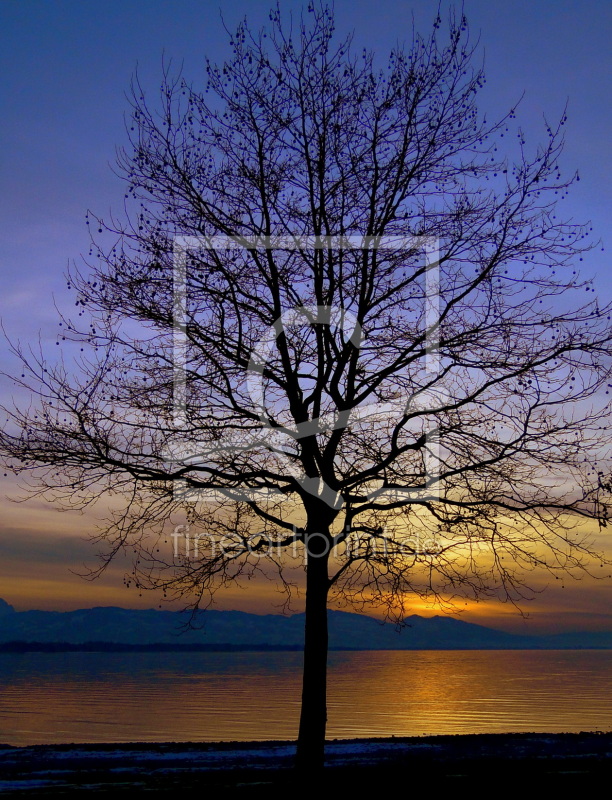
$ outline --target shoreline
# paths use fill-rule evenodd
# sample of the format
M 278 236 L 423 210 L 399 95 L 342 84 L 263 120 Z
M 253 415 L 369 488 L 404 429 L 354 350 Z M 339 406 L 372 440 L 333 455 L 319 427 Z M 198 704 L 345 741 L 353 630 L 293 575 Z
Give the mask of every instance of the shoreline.
M 183 742 L 104 744 L 78 744 L 11 746 L 0 744 L 0 793 L 7 795 L 50 797 L 86 790 L 99 796 L 146 792 L 161 796 L 178 791 L 188 795 L 202 789 L 231 791 L 242 796 L 280 796 L 304 782 L 293 774 L 294 741 L 202 743 Z M 612 733 L 612 732 L 475 734 L 330 740 L 326 746 L 326 765 L 324 775 L 318 777 L 326 786 L 353 790 L 374 789 L 390 778 L 401 779 L 423 772 L 430 774 L 438 785 L 455 785 L 468 780 L 484 779 L 522 782 L 536 779 L 562 785 L 575 780 L 584 788 L 609 775 L 612 770 Z

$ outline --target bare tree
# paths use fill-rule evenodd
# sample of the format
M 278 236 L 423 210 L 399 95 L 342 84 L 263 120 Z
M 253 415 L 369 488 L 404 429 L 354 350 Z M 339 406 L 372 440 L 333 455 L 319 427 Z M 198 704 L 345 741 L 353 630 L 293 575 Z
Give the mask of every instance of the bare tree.
M 350 38 L 335 45 L 332 14 L 313 6 L 292 31 L 273 10 L 269 29 L 255 34 L 243 23 L 231 40 L 233 55 L 224 66 L 208 65 L 208 89 L 203 93 L 166 69 L 158 110 L 151 108 L 135 80 L 129 126 L 132 148 L 119 154 L 119 167 L 128 184 L 125 222 L 95 218 L 91 262 L 70 276 L 83 321 L 63 319 L 61 338 L 84 353 L 54 366 L 25 354 L 21 383 L 38 395 L 37 409 L 13 409 L 0 446 L 12 468 L 35 472 L 40 490 L 69 505 L 85 505 L 106 492 L 126 498 L 125 507 L 100 536 L 109 544 L 107 560 L 123 548 L 137 552 L 132 582 L 192 596 L 193 608 L 207 606 L 214 591 L 228 582 L 276 567 L 287 591 L 292 587 L 283 567 L 302 557 L 306 565 L 306 617 L 303 696 L 297 763 L 310 768 L 322 765 L 326 720 L 327 602 L 380 603 L 401 620 L 404 599 L 414 593 L 449 603 L 453 597 L 493 595 L 517 602 L 524 596 L 525 575 L 536 566 L 551 571 L 585 569 L 593 552 L 580 524 L 607 520 L 606 385 L 610 380 L 611 308 L 597 306 L 575 265 L 589 246 L 587 229 L 557 216 L 557 205 L 576 176 L 562 177 L 558 163 L 565 117 L 547 128 L 547 143 L 530 152 L 510 113 L 495 125 L 485 122 L 475 105 L 484 74 L 475 66 L 465 18 L 437 19 L 429 37 L 414 36 L 410 50 L 395 50 L 380 71 L 371 52 L 353 53 Z M 176 553 L 157 540 L 172 537 Z

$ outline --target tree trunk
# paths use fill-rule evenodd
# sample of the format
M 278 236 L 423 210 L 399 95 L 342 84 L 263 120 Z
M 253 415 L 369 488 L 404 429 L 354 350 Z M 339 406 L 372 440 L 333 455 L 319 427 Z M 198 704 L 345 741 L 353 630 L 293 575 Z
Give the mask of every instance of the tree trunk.
M 323 768 L 326 724 L 327 719 L 326 684 L 328 641 L 327 598 L 329 586 L 328 575 L 328 544 L 325 536 L 319 533 L 313 536 L 307 549 L 305 631 L 302 702 L 296 761 L 296 767 L 301 771 L 310 773 Z

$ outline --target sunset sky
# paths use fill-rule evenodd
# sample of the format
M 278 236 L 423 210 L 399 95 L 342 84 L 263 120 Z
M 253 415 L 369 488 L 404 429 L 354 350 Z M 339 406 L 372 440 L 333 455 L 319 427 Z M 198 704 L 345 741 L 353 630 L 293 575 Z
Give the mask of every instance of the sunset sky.
M 63 278 L 66 267 L 89 248 L 84 214 L 88 208 L 102 216 L 122 211 L 124 186 L 112 170 L 116 147 L 125 144 L 124 114 L 129 109 L 125 96 L 136 66 L 143 84 L 153 97 L 161 75 L 162 58 L 184 65 L 184 75 L 196 85 L 204 85 L 204 57 L 222 61 L 229 53 L 224 25 L 231 31 L 244 14 L 255 29 L 266 22 L 271 0 L 235 0 L 231 5 L 207 0 L 104 0 L 4 0 L 0 4 L 1 126 L 0 313 L 8 337 L 53 350 L 58 320 L 56 308 L 69 310 L 74 303 Z M 581 179 L 565 202 L 565 215 L 592 222 L 594 231 L 609 247 L 612 198 L 610 169 L 612 4 L 605 0 L 463 0 L 473 38 L 479 38 L 487 77 L 479 105 L 492 119 L 506 113 L 525 93 L 517 111 L 529 145 L 545 140 L 544 116 L 555 121 L 568 103 L 568 121 L 562 166 L 568 174 L 578 169 Z M 99 580 L 87 582 L 77 575 L 95 564 L 96 547 L 87 538 L 96 526 L 92 516 L 67 513 L 36 499 L 17 504 L 4 497 L 19 498 L 14 479 L 6 477 L 0 499 L 0 596 L 20 610 L 35 608 L 63 610 L 100 605 L 155 607 L 159 599 L 146 594 L 142 598 L 122 586 L 125 564 L 115 563 Z M 489 602 L 466 606 L 464 619 L 510 630 L 538 633 L 545 630 L 612 629 L 612 579 L 556 582 L 522 608 L 532 618 L 524 622 L 514 608 Z M 355 48 L 369 47 L 384 57 L 397 41 L 410 41 L 413 16 L 416 28 L 428 34 L 438 4 L 429 0 L 334 0 L 339 35 L 355 30 Z M 218 607 L 275 613 L 279 600 L 274 584 L 262 580 L 220 594 Z M 595 274 L 595 289 L 604 302 L 612 299 L 612 276 L 608 250 L 595 249 L 585 257 L 584 272 Z M 5 343 L 0 352 L 0 370 L 18 371 Z M 0 398 L 7 403 L 14 389 L 9 378 L 0 375 Z M 601 533 L 592 530 L 610 556 L 609 532 Z M 437 613 L 415 600 L 410 613 Z M 299 11 L 302 3 L 282 0 L 281 9 Z M 535 588 L 544 590 L 546 584 L 536 577 Z M 443 13 L 451 6 L 444 0 Z

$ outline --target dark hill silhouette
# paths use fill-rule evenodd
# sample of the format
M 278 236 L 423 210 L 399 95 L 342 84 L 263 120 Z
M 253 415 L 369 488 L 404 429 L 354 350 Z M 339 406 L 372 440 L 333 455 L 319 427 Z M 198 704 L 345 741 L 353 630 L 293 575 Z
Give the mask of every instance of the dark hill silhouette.
M 62 642 L 73 644 L 96 642 L 143 645 L 162 643 L 180 645 L 215 645 L 285 647 L 301 647 L 303 643 L 304 615 L 259 615 L 238 611 L 209 610 L 197 617 L 198 629 L 185 629 L 188 617 L 180 613 L 166 610 L 137 610 L 114 607 L 98 607 L 67 612 L 45 611 L 15 612 L 7 602 L 0 600 L 0 642 Z M 398 632 L 392 625 L 383 625 L 368 616 L 338 611 L 330 611 L 330 643 L 332 648 L 371 649 L 517 649 L 583 647 L 612 647 L 612 633 L 577 633 L 543 637 L 513 635 L 450 617 L 436 616 L 429 619 L 413 615 L 406 619 L 407 627 Z

